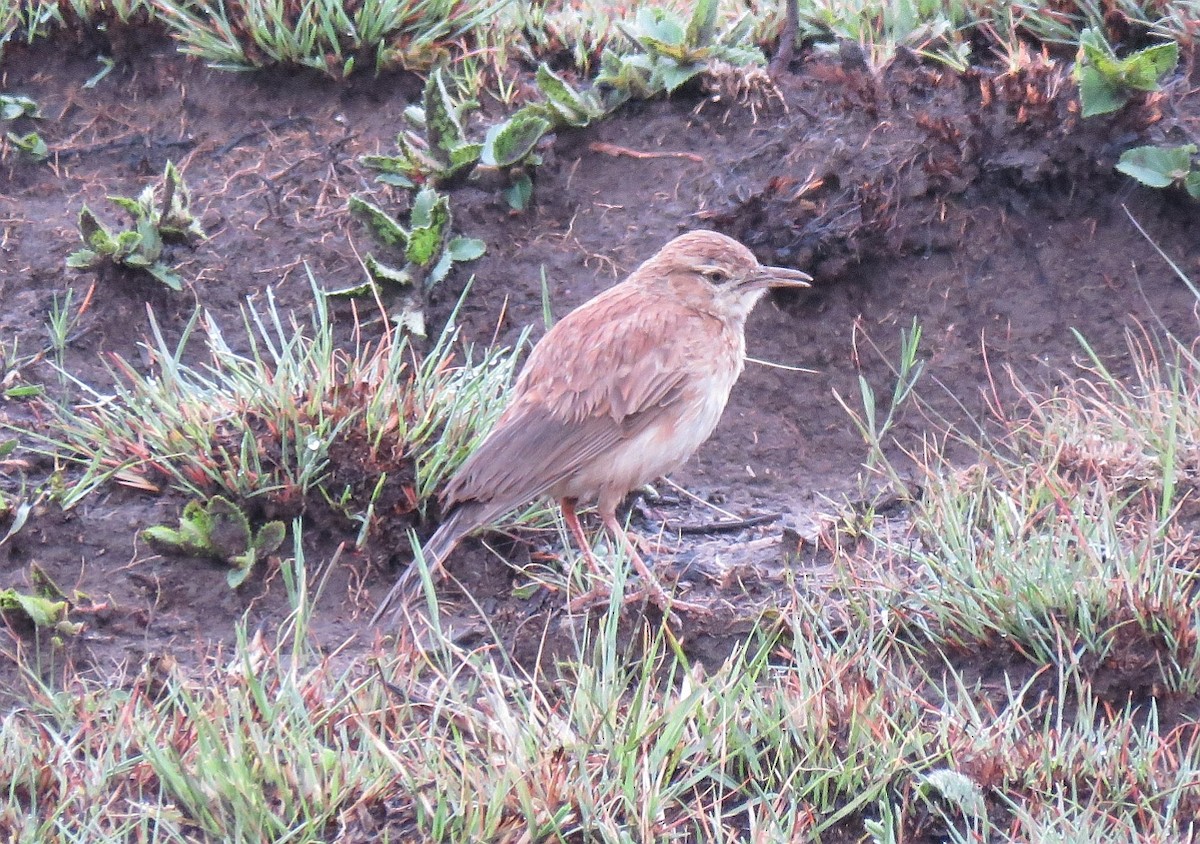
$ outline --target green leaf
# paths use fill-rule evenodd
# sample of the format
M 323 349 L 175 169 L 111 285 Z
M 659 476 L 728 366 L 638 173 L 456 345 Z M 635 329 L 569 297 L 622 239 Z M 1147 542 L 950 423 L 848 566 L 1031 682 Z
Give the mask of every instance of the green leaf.
M 141 235 L 135 230 L 126 230 L 117 233 L 113 241 L 116 249 L 116 255 L 119 257 L 125 257 L 130 255 L 136 251 L 141 244 Z
M 422 268 L 427 268 L 443 251 L 442 246 L 444 241 L 443 232 L 440 228 L 431 226 L 414 229 L 408 250 L 406 250 L 406 256 L 411 263 Z
M 410 179 L 402 174 L 394 173 L 384 173 L 376 177 L 376 181 L 380 183 L 408 189 L 415 188 L 415 183 Z
M 277 550 L 282 544 L 286 536 L 286 527 L 282 521 L 270 521 L 260 527 L 254 538 L 253 545 L 254 550 L 259 554 L 268 555 Z
M 449 165 L 442 177 L 447 178 L 459 172 L 466 167 L 472 166 L 479 160 L 483 145 L 479 143 L 463 143 L 449 151 Z
M 1129 86 L 1145 91 L 1155 91 L 1161 78 L 1174 70 L 1178 62 L 1178 45 L 1173 41 L 1146 48 L 1126 58 L 1124 62 L 1129 69 L 1126 79 Z
M 1115 66 L 1118 61 L 1115 52 L 1099 28 L 1089 27 L 1081 31 L 1079 37 L 1080 52 L 1076 69 L 1078 71 L 1079 64 L 1104 65 L 1111 67 Z
M 414 129 L 423 133 L 426 128 L 426 121 L 424 107 L 414 104 L 405 108 L 403 112 L 403 117 Z
M 448 208 L 448 201 L 433 188 L 424 188 L 415 195 L 410 214 L 410 222 L 413 227 L 428 227 L 433 224 L 437 207 L 444 204 Z
M 1113 112 L 1121 108 L 1128 101 L 1128 94 L 1103 76 L 1095 67 L 1084 66 L 1078 69 L 1079 86 L 1081 106 L 1081 113 L 1084 118 Z
M 431 289 L 445 278 L 454 262 L 448 250 L 444 250 L 441 254 L 437 262 L 429 271 L 426 278 L 425 289 Z
M 251 547 L 252 534 L 248 520 L 242 510 L 226 498 L 218 495 L 213 497 L 208 503 L 206 509 L 211 521 L 210 542 L 223 558 L 231 560 L 237 555 L 242 554 Z
M 226 580 L 229 587 L 235 589 L 241 586 L 247 579 L 253 567 L 256 555 L 253 549 L 249 549 L 245 554 L 239 556 L 232 561 L 234 568 L 231 568 L 226 574 Z
M 703 68 L 702 65 L 687 65 L 662 62 L 656 69 L 656 76 L 667 93 L 671 93 L 688 81 L 700 73 Z
M 28 133 L 22 136 L 8 131 L 6 138 L 18 148 L 22 154 L 39 161 L 48 157 L 49 153 L 48 147 L 41 137 L 35 132 Z
M 507 167 L 515 165 L 531 152 L 538 141 L 551 127 L 551 123 L 532 109 L 524 108 L 515 113 L 508 121 L 490 127 L 485 138 L 481 158 L 482 164 L 495 167 Z
M 1192 156 L 1198 151 L 1195 144 L 1186 144 L 1175 147 L 1165 147 L 1145 146 L 1128 149 L 1120 157 L 1116 169 L 1150 187 L 1165 188 L 1176 182 L 1184 182 L 1192 172 Z
M 155 525 L 143 529 L 140 534 L 143 541 L 159 549 L 169 550 L 172 552 L 193 553 L 192 546 L 188 545 L 180 531 L 163 525 Z
M 635 27 L 632 38 L 644 47 L 654 44 L 659 44 L 681 52 L 684 46 L 685 26 L 678 17 L 664 9 L 642 6 L 635 19 Z
M 32 98 L 22 95 L 0 94 L 0 120 L 14 120 L 23 116 L 33 118 L 40 118 L 37 104 Z
M 713 41 L 718 5 L 717 0 L 697 0 L 692 15 L 687 25 L 683 40 L 686 46 L 693 48 L 709 46 Z
M 123 196 L 108 196 L 107 199 L 111 202 L 132 215 L 136 217 L 143 216 L 144 212 L 142 205 L 137 199 Z
M 74 269 L 87 269 L 92 268 L 97 265 L 100 261 L 101 256 L 96 252 L 90 249 L 85 248 L 72 253 L 66 258 L 66 267 Z
M 537 69 L 536 78 L 537 84 L 546 100 L 549 109 L 559 122 L 569 125 L 582 127 L 603 115 L 603 108 L 593 95 L 578 92 L 561 77 L 552 71 L 545 63 L 541 63 Z
M 444 165 L 450 164 L 450 151 L 464 142 L 464 132 L 459 120 L 457 105 L 447 89 L 442 68 L 437 66 L 430 74 L 425 87 L 423 100 L 427 134 L 430 144 L 430 153 Z
M 327 297 L 356 296 L 364 295 L 377 289 L 376 285 L 371 279 L 360 284 L 334 290 L 323 291 L 323 295 Z
M 86 244 L 90 244 L 94 235 L 98 232 L 107 232 L 107 230 L 85 203 L 81 208 L 78 218 L 78 225 L 82 241 Z
M 38 628 L 50 628 L 55 626 L 66 617 L 67 605 L 65 601 L 55 601 L 45 598 L 21 593 L 14 588 L 0 590 L 0 610 L 7 612 L 18 611 L 27 617 Z
M 481 239 L 458 236 L 451 239 L 446 250 L 454 262 L 462 262 L 475 260 L 481 257 L 486 251 L 486 243 Z
M 451 216 L 448 199 L 430 188 L 420 191 L 414 202 L 412 214 L 413 225 L 405 254 L 408 261 L 422 268 L 428 268 L 442 252 L 450 234 Z
M 512 209 L 522 211 L 526 209 L 532 196 L 533 184 L 531 177 L 527 174 L 523 174 L 503 191 L 506 200 Z
M 184 280 L 180 275 L 162 262 L 156 262 L 145 268 L 147 272 L 157 280 L 175 292 L 179 292 L 183 290 Z
M 1193 169 L 1188 174 L 1184 181 L 1185 189 L 1190 196 L 1196 199 L 1200 199 L 1200 170 Z
M 400 225 L 398 221 L 382 209 L 357 195 L 352 195 L 347 203 L 351 212 L 366 220 L 380 240 L 386 245 L 401 249 L 408 247 L 409 233 Z
M 370 278 L 374 281 L 385 282 L 405 286 L 412 284 L 413 280 L 410 274 L 404 270 L 396 268 L 378 261 L 373 255 L 368 253 L 364 258 L 363 263 Z M 361 292 L 367 292 L 371 289 L 371 285 L 364 285 L 359 288 Z

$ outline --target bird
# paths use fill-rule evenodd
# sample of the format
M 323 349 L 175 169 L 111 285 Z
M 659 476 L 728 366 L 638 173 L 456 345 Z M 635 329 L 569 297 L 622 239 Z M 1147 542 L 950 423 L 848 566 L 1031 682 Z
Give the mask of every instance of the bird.
M 453 474 L 439 496 L 445 518 L 421 551 L 430 571 L 437 572 L 463 537 L 536 498 L 548 497 L 558 501 L 565 522 L 593 572 L 598 567 L 576 512 L 580 502 L 594 503 L 604 527 L 623 548 L 655 603 L 667 613 L 670 601 L 616 516 L 618 505 L 630 492 L 680 467 L 714 431 L 745 362 L 745 320 L 768 289 L 811 287 L 812 276 L 798 270 L 761 264 L 747 246 L 716 231 L 694 230 L 675 237 L 622 281 L 592 298 L 562 318 L 536 343 L 519 374 L 507 404 L 489 433 Z M 391 603 L 420 584 L 415 563 L 402 574 L 376 611 L 371 624 L 377 624 Z

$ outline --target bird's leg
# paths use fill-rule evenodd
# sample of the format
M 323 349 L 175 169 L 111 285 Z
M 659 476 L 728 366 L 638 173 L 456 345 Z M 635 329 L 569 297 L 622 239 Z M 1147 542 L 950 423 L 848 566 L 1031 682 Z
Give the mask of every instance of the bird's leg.
M 644 561 L 630 536 L 617 519 L 614 513 L 602 513 L 603 524 L 621 544 L 643 582 L 643 591 L 647 592 L 650 598 L 659 609 L 668 614 L 675 608 L 697 612 L 708 612 L 706 607 L 671 598 L 666 592 L 662 585 Z M 633 593 L 628 599 L 635 599 L 641 593 Z
M 560 507 L 565 521 L 575 541 L 585 558 L 589 571 L 594 577 L 600 574 L 599 565 L 593 553 L 588 540 L 580 524 L 575 508 L 576 499 L 565 498 L 560 501 Z

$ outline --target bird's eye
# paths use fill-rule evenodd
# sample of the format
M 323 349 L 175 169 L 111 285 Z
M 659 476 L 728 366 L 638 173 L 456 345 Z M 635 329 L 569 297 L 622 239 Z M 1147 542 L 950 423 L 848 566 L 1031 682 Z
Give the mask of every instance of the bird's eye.
M 728 276 L 724 270 L 716 268 L 711 268 L 704 271 L 704 277 L 711 283 L 715 285 L 723 284 L 728 278 Z

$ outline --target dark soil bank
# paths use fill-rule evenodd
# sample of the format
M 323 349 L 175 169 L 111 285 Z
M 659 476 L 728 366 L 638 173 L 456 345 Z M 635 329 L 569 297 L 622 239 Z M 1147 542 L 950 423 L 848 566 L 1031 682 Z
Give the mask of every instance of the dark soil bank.
M 684 620 L 682 637 L 699 656 L 720 655 L 771 599 L 796 531 L 808 533 L 830 498 L 861 496 L 860 467 L 867 450 L 834 395 L 857 402 L 859 375 L 888 396 L 902 328 L 923 327 L 924 398 L 953 424 L 973 426 L 1012 397 L 1007 368 L 1026 381 L 1054 383 L 1073 376 L 1081 351 L 1072 329 L 1121 372 L 1127 329 L 1161 325 L 1188 337 L 1194 332 L 1194 297 L 1134 225 L 1135 218 L 1186 273 L 1199 266 L 1192 202 L 1144 190 L 1111 171 L 1121 148 L 1170 135 L 1200 113 L 1184 81 L 1111 117 L 1080 120 L 1067 64 L 1032 64 L 1020 73 L 950 75 L 901 59 L 879 77 L 835 60 L 804 60 L 771 91 L 764 80 L 737 80 L 665 101 L 633 104 L 599 126 L 559 134 L 538 171 L 533 207 L 513 215 L 498 194 L 468 185 L 451 196 L 458 231 L 487 241 L 485 258 L 457 268 L 435 294 L 430 330 L 436 334 L 472 274 L 476 277 L 462 314 L 465 340 L 513 342 L 525 326 L 542 326 L 542 272 L 557 316 L 613 283 L 680 231 L 707 226 L 739 237 L 765 261 L 804 268 L 818 279 L 813 290 L 761 304 L 747 328 L 751 356 L 805 371 L 750 364 L 717 432 L 673 481 L 739 517 L 779 516 L 765 524 L 719 535 L 690 532 L 660 566 L 668 578 L 692 562 L 691 594 L 714 605 L 712 618 Z M 145 362 L 137 344 L 148 332 L 147 301 L 167 334 L 177 336 L 198 303 L 230 330 L 240 325 L 239 305 L 270 288 L 286 307 L 307 308 L 312 296 L 304 266 L 328 289 L 359 283 L 370 237 L 345 209 L 350 193 L 368 193 L 392 208 L 399 201 L 357 162 L 362 154 L 389 151 L 421 81 L 404 75 L 339 85 L 307 75 L 220 73 L 151 46 L 89 90 L 82 85 L 97 70 L 93 59 L 44 46 L 8 56 L 2 89 L 35 97 L 45 117 L 35 125 L 54 153 L 43 165 L 20 160 L 11 149 L 0 167 L 0 338 L 26 356 L 44 347 L 51 302 L 71 287 L 80 303 L 96 278 L 64 269 L 63 260 L 78 244 L 76 217 L 83 202 L 109 213 L 106 194 L 136 195 L 171 159 L 183 169 L 212 239 L 171 255 L 191 284 L 183 295 L 111 278 L 101 279 L 64 355 L 66 369 L 100 390 L 108 383 L 107 354 Z M 234 592 L 216 563 L 159 556 L 136 539 L 139 528 L 176 519 L 184 499 L 114 486 L 67 512 L 44 503 L 0 550 L 0 586 L 26 586 L 34 563 L 64 587 L 89 596 L 76 615 L 86 628 L 66 648 L 76 664 L 106 671 L 168 651 L 186 661 L 229 639 L 247 607 L 254 622 L 277 620 L 288 608 L 279 576 L 268 571 Z M 357 632 L 359 653 L 375 638 L 365 619 L 409 555 L 401 524 L 383 525 L 362 552 L 340 555 L 316 607 L 314 631 L 331 647 Z M 544 629 L 571 633 L 560 595 L 512 598 L 512 574 L 470 542 L 451 565 L 519 655 L 540 648 Z M 653 525 L 696 528 L 719 517 L 672 494 L 640 508 Z M 53 463 L 21 448 L 0 465 L 9 497 L 47 481 Z M 358 528 L 314 517 L 306 558 L 321 569 Z M 36 426 L 40 418 L 29 400 L 0 401 L 0 422 Z M 910 412 L 894 434 L 911 447 L 933 423 Z M 58 379 L 44 362 L 20 373 L 58 393 Z M 463 615 L 464 637 L 485 629 Z M 446 587 L 449 606 L 470 607 Z M 818 567 L 803 549 L 795 565 Z

